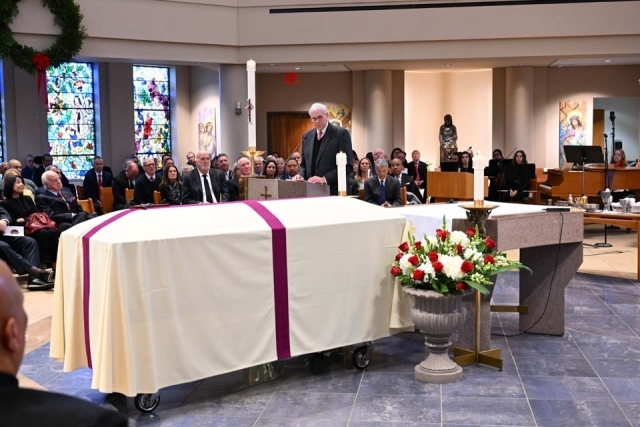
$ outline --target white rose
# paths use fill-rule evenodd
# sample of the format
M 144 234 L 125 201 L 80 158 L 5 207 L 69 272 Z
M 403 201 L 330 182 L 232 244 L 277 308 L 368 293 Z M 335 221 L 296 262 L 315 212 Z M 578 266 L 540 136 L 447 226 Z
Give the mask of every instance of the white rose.
M 425 282 L 434 278 L 435 276 L 435 271 L 429 261 L 417 267 L 421 270 L 425 272 Z
M 450 235 L 450 241 L 455 245 L 460 244 L 464 247 L 468 246 L 470 242 L 470 241 L 468 237 L 465 232 L 459 231 L 453 231 Z
M 464 259 L 458 256 L 441 255 L 438 260 L 444 265 L 443 273 L 450 278 L 457 281 L 462 279 L 464 276 L 464 272 L 460 269 Z
M 403 256 L 399 261 L 399 265 L 403 273 L 403 274 L 407 275 L 411 273 L 415 267 L 407 260 L 414 255 L 409 253 L 404 255 Z

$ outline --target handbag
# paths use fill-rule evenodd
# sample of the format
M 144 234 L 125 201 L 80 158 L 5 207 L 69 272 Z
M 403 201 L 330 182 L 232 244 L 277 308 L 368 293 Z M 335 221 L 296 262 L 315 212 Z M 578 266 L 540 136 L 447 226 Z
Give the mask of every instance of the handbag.
M 29 235 L 33 234 L 42 229 L 52 229 L 57 230 L 56 224 L 46 213 L 40 212 L 36 212 L 29 215 L 25 224 L 25 234 Z

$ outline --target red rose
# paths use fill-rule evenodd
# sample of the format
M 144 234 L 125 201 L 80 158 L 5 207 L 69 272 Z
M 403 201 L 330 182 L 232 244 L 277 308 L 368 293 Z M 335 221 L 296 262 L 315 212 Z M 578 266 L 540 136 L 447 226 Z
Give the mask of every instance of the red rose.
M 419 260 L 417 256 L 416 255 L 412 255 L 408 260 L 409 263 L 415 266 L 417 266 L 419 264 Z
M 400 261 L 400 259 L 405 255 L 402 253 L 398 253 L 396 256 L 395 261 L 397 261 L 395 262 Z
M 393 266 L 391 269 L 391 273 L 393 276 L 397 276 L 401 274 L 402 272 L 400 268 L 396 266 Z
M 490 255 L 486 255 L 484 258 L 484 264 L 495 264 L 496 261 L 495 258 Z
M 448 233 L 448 232 L 444 230 L 439 229 L 437 230 L 436 231 L 436 235 L 440 240 L 444 242 L 446 240 Z
M 444 267 L 442 263 L 438 261 L 437 261 L 433 263 L 432 262 L 432 266 L 436 274 L 437 274 L 441 273 Z
M 458 244 L 457 247 L 457 254 L 460 255 L 462 254 L 463 250 L 463 248 L 461 244 Z
M 430 253 L 429 251 L 428 257 L 430 261 L 431 262 L 433 263 L 437 261 L 439 257 L 437 252 L 433 251 L 431 251 Z
M 419 281 L 423 281 L 425 275 L 424 271 L 420 270 L 421 269 L 416 269 L 413 273 L 412 277 L 413 277 L 414 280 Z
M 403 252 L 407 252 L 409 249 L 409 245 L 406 241 L 399 246 L 399 249 Z
M 416 250 L 420 250 L 422 246 L 422 245 L 421 241 L 416 241 L 414 245 Z
M 475 229 L 471 227 L 469 227 L 468 229 L 467 227 L 466 233 L 468 237 L 474 237 L 476 232 L 475 233 Z
M 495 241 L 494 241 L 489 237 L 487 237 L 485 241 L 485 245 L 488 249 L 492 249 L 496 247 Z
M 464 261 L 461 266 L 461 270 L 465 273 L 470 273 L 472 270 L 473 272 L 474 267 L 473 263 L 472 263 L 468 261 Z
M 467 289 L 468 287 L 468 285 L 466 283 L 462 282 L 458 282 L 456 285 L 456 289 L 460 291 L 463 291 Z

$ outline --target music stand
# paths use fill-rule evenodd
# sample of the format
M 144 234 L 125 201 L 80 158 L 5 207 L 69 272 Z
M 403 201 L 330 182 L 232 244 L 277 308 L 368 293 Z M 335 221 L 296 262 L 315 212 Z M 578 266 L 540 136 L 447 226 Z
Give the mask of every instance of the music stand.
M 576 164 L 582 164 L 582 196 L 585 196 L 585 172 L 584 165 L 588 163 L 605 163 L 602 147 L 598 146 L 564 146 L 565 157 L 567 161 Z
M 458 163 L 456 162 L 442 162 L 440 168 L 442 172 L 457 172 L 458 170 Z

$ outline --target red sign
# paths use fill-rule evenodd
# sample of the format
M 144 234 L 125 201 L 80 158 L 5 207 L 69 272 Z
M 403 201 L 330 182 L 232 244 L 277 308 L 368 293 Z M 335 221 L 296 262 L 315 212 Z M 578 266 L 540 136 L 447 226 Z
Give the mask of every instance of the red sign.
M 288 73 L 284 73 L 284 84 L 297 84 L 298 82 L 298 73 L 292 72 Z

